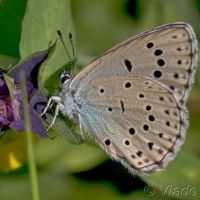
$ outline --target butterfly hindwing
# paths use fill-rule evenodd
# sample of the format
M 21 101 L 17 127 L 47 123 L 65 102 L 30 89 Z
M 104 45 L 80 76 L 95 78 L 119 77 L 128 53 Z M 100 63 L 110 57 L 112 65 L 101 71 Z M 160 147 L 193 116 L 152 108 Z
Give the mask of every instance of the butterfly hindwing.
M 84 128 L 109 155 L 117 160 L 121 161 L 124 165 L 128 167 L 131 172 L 135 172 L 148 173 L 162 168 L 166 166 L 170 160 L 169 158 L 174 156 L 184 140 L 187 121 L 186 120 L 187 115 L 185 112 L 183 107 L 179 107 L 172 93 L 171 93 L 164 87 L 158 83 L 142 77 L 122 77 L 110 77 L 98 78 L 90 82 L 84 94 L 85 100 L 82 99 L 83 94 L 81 94 L 82 104 L 83 105 L 80 113 L 82 123 Z

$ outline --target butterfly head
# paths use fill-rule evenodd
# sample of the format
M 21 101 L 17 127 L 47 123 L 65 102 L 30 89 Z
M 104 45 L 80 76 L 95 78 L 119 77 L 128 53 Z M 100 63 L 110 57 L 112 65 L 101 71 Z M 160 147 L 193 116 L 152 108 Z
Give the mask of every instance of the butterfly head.
M 60 81 L 61 85 L 65 85 L 69 83 L 69 81 L 70 83 L 73 77 L 73 75 L 71 74 L 72 73 L 64 70 L 62 70 L 60 77 Z

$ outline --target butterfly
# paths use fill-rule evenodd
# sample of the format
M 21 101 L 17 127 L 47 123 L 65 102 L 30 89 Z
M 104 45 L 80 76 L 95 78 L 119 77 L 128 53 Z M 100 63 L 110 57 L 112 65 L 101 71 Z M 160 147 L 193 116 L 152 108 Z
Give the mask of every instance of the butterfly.
M 59 96 L 52 96 L 49 100 L 46 108 L 43 113 L 45 113 L 53 102 L 57 103 L 55 115 L 50 127 L 53 125 L 59 112 L 78 123 L 82 134 L 83 130 L 87 132 L 106 152 L 110 157 L 122 163 L 132 174 L 147 174 L 164 169 L 175 156 L 184 142 L 188 125 L 188 112 L 185 105 L 194 80 L 194 77 L 197 66 L 197 54 L 198 50 L 196 37 L 192 27 L 188 24 L 180 22 L 176 22 L 158 27 L 140 34 L 127 40 L 111 49 L 92 62 L 79 73 L 75 77 L 72 72 L 63 71 L 60 77 L 62 85 L 62 90 Z M 62 34 L 58 31 L 60 38 L 62 38 Z

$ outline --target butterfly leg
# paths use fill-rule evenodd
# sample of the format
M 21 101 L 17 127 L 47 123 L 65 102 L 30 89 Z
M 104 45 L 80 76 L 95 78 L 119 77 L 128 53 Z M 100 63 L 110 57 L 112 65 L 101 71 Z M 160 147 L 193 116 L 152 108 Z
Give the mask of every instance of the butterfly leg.
M 58 96 L 54 96 L 50 97 L 47 103 L 47 105 L 44 110 L 40 116 L 40 117 L 44 115 L 47 111 L 47 110 L 51 108 L 54 102 L 55 102 L 57 103 L 54 116 L 52 121 L 48 128 L 47 127 L 47 131 L 53 126 L 58 115 L 59 111 L 59 110 L 63 108 L 63 104 L 61 102 L 61 98 Z
M 44 115 L 47 111 L 49 109 L 52 107 L 54 101 L 55 102 L 60 103 L 61 102 L 61 98 L 57 96 L 53 96 L 51 97 L 50 97 L 47 103 L 47 105 L 44 110 L 40 115 L 40 117 Z
M 55 113 L 53 119 L 51 123 L 47 129 L 47 131 L 53 126 L 58 115 L 60 109 L 62 109 L 63 105 L 61 104 L 57 104 L 56 106 Z

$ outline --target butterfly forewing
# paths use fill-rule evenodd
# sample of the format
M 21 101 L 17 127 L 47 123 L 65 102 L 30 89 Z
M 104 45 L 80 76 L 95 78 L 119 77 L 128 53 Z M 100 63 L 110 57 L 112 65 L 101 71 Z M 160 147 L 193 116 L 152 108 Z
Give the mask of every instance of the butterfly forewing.
M 146 32 L 130 39 L 115 47 L 94 61 L 77 75 L 71 85 L 72 88 L 80 91 L 84 83 L 85 87 L 92 80 L 98 77 L 113 76 L 136 76 L 136 75 L 150 78 L 159 82 L 167 87 L 173 92 L 176 99 L 183 104 L 187 100 L 188 94 L 194 79 L 194 74 L 197 62 L 197 42 L 192 28 L 188 24 L 182 23 L 175 23 L 173 24 L 165 25 Z

